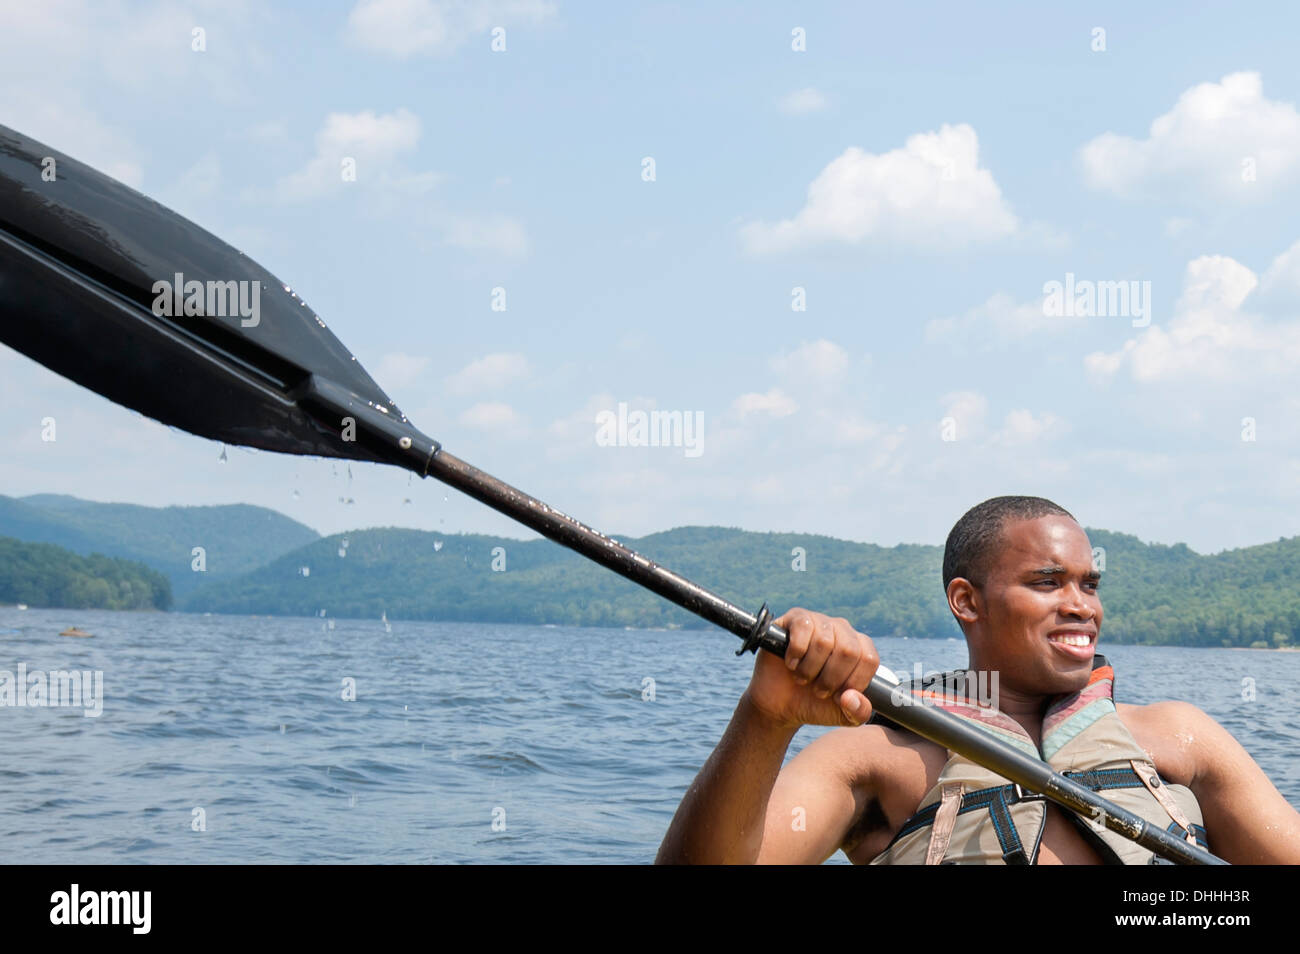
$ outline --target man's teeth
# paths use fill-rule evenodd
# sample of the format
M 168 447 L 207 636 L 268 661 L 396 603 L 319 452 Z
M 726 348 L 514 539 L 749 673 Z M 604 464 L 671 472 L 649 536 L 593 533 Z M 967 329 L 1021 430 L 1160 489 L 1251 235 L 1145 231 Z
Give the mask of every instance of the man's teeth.
M 1061 634 L 1049 637 L 1053 641 L 1060 642 L 1067 645 L 1083 647 L 1089 645 L 1091 641 L 1090 637 L 1086 635 Z

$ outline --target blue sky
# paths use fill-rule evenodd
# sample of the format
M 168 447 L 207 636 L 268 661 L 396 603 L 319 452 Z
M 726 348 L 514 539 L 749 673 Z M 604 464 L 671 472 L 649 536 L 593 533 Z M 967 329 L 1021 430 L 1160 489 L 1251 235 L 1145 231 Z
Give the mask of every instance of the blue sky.
M 692 4 L 390 0 L 329 4 L 53 2 L 0 9 L 0 122 L 122 179 L 249 253 L 302 295 L 418 425 L 453 452 L 600 529 L 632 536 L 692 523 L 813 532 L 880 543 L 941 543 L 954 521 L 977 501 L 1005 492 L 1047 495 L 1086 523 L 1209 552 L 1300 534 L 1300 229 L 1295 214 L 1300 173 L 1294 13 L 1182 4 L 1045 5 L 712 3 Z M 0 346 L 0 494 L 50 492 L 154 505 L 247 502 L 276 508 L 324 532 L 385 525 L 530 535 L 481 505 L 390 468 L 251 453 L 169 430 L 87 392 Z M 599 446 L 595 416 L 620 405 L 703 415 L 702 454 L 675 447 Z M 1047 315 L 1044 287 L 1067 277 L 1149 287 L 1148 324 L 1133 314 Z M 339 176 L 341 158 L 356 159 L 356 182 Z M 55 418 L 57 440 L 42 441 L 43 418 Z

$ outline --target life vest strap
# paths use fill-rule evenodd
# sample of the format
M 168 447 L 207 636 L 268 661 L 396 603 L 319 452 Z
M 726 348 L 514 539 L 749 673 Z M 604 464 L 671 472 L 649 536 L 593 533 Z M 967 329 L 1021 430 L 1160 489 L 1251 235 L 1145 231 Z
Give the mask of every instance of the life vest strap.
M 1189 842 L 1195 844 L 1196 838 L 1189 819 L 1169 793 L 1167 787 L 1163 785 L 1157 774 L 1149 774 L 1143 772 L 1141 763 L 1131 759 L 1130 764 L 1146 788 L 1185 833 L 1185 839 Z
M 935 815 L 925 864 L 930 865 L 940 864 L 945 856 L 961 803 L 961 785 L 957 783 L 947 783 L 942 788 L 942 796 Z
M 926 864 L 941 863 L 942 853 L 937 861 L 929 861 L 940 845 L 945 853 L 956 817 L 972 811 L 988 810 L 1005 864 L 1032 864 L 1010 813 L 1010 806 L 1026 801 L 1042 800 L 1044 795 L 1026 791 L 1017 784 L 1008 784 L 957 795 L 955 802 L 950 793 L 955 786 L 944 784 L 941 799 L 918 812 L 908 820 L 890 842 L 889 849 L 903 837 L 929 825 L 934 825 Z M 1151 787 L 1146 778 L 1132 767 L 1062 773 L 1066 777 L 1094 791 L 1119 788 Z M 1173 826 L 1182 834 L 1187 828 L 1176 821 Z M 1196 838 L 1189 830 L 1189 840 Z

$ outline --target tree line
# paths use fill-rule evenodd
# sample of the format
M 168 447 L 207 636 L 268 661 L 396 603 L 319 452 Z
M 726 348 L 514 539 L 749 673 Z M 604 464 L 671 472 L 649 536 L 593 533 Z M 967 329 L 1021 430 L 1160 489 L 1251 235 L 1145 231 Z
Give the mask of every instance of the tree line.
M 0 603 L 22 603 L 33 607 L 130 610 L 150 609 L 165 610 L 172 606 L 171 584 L 164 575 L 137 562 L 95 554 L 82 556 L 52 544 L 24 542 L 10 537 L 0 537 Z

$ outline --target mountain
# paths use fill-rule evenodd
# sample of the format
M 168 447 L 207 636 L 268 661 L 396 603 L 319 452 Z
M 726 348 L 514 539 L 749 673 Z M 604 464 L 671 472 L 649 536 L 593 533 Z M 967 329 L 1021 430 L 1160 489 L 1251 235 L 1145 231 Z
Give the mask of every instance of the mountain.
M 221 581 L 210 580 L 180 601 L 183 609 L 195 611 L 378 618 L 383 612 L 392 618 L 650 627 L 706 625 L 692 615 L 547 540 L 521 541 L 481 535 L 450 535 L 391 528 L 360 531 L 321 539 L 277 559 L 256 572 Z M 919 545 L 878 546 L 806 534 L 755 533 L 718 527 L 686 527 L 621 542 L 753 612 L 764 599 L 778 613 L 796 604 L 848 620 L 872 636 L 961 637 L 948 610 L 941 583 L 942 547 Z M 1102 564 L 1103 633 L 1107 641 L 1189 645 L 1280 646 L 1300 641 L 1300 537 L 1205 557 L 1182 545 L 1147 544 L 1130 535 L 1095 529 L 1087 531 Z
M 173 601 L 170 586 L 165 576 L 137 562 L 97 555 L 84 557 L 52 544 L 25 542 L 0 535 L 0 603 L 24 603 L 31 606 L 85 609 L 168 609 Z
M 59 545 L 80 555 L 99 553 L 140 563 L 166 575 L 178 609 L 188 611 L 337 617 L 446 620 L 649 627 L 699 627 L 700 619 L 550 541 L 384 528 L 324 537 L 277 512 L 248 505 L 162 508 L 98 503 L 52 494 L 18 498 L 0 497 L 0 535 Z M 961 637 L 946 605 L 940 577 L 942 547 L 910 544 L 886 547 L 809 534 L 757 533 L 722 527 L 684 527 L 622 541 L 629 547 L 753 612 L 764 599 L 778 613 L 796 604 L 846 619 L 872 636 Z M 1147 543 L 1130 534 L 1088 529 L 1102 569 L 1103 635 L 1111 642 L 1182 645 L 1281 646 L 1300 643 L 1300 537 L 1204 556 L 1185 546 Z M 191 571 L 193 546 L 206 548 L 206 573 Z M 73 565 L 42 557 L 40 567 L 65 575 Z M 109 576 L 120 571 L 78 566 L 75 573 Z
M 69 496 L 42 494 L 18 498 L 0 496 L 0 534 L 30 542 L 52 543 L 82 555 L 96 553 L 137 561 L 166 575 L 176 596 L 189 592 L 207 578 L 220 578 L 246 573 L 320 537 L 313 530 L 273 510 L 247 505 L 156 507 L 88 501 Z M 193 571 L 192 547 L 204 547 L 206 570 L 202 573 Z

